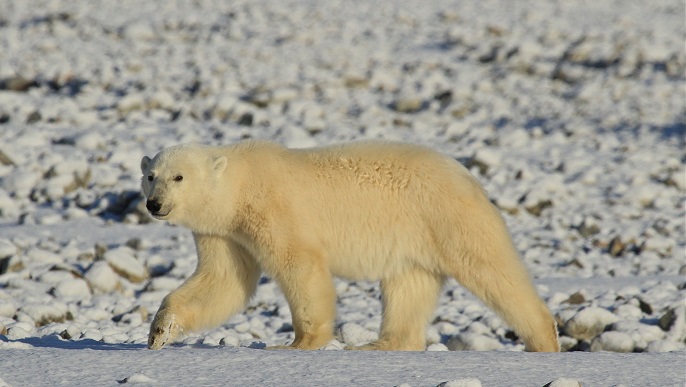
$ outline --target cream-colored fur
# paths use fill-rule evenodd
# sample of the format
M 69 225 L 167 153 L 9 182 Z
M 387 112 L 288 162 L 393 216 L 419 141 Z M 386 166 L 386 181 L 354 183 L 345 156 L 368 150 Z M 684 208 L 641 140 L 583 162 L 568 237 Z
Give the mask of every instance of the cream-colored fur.
M 144 156 L 142 189 L 149 202 L 157 203 L 153 216 L 192 229 L 197 246 L 198 266 L 192 277 L 165 298 L 151 326 L 148 346 L 157 350 L 182 330 L 190 331 L 216 326 L 241 309 L 253 294 L 261 271 L 275 279 L 286 297 L 292 312 L 295 340 L 288 348 L 317 349 L 332 339 L 336 299 L 332 277 L 381 281 L 383 320 L 379 340 L 359 349 L 399 350 L 421 350 L 425 348 L 425 330 L 446 277 L 453 277 L 500 315 L 522 339 L 529 351 L 559 351 L 556 324 L 534 289 L 529 276 L 516 251 L 503 220 L 473 176 L 456 161 L 425 148 L 404 144 L 369 142 L 291 151 L 276 144 L 249 141 L 226 147 L 184 145 L 167 148 L 152 159 Z

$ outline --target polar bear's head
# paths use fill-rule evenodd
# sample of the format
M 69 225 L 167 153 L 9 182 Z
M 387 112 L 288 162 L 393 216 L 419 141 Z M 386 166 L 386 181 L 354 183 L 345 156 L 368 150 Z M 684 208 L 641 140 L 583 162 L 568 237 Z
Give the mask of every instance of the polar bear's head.
M 207 210 L 215 188 L 218 176 L 223 172 L 227 164 L 227 158 L 222 155 L 212 155 L 208 147 L 197 145 L 178 145 L 163 150 L 152 159 L 146 156 L 141 159 L 142 181 L 142 191 L 147 199 L 146 208 L 155 218 L 165 220 L 171 223 L 185 225 L 195 216 Z

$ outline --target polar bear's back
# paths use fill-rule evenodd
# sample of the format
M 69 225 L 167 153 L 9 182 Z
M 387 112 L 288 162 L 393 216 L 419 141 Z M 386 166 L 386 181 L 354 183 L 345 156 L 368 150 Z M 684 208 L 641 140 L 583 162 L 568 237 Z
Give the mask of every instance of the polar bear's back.
M 490 207 L 488 200 L 474 178 L 456 161 L 426 148 L 405 144 L 374 142 L 364 142 L 318 148 L 297 150 L 286 150 L 275 167 L 280 169 L 277 185 L 286 201 L 299 230 L 330 255 L 332 271 L 341 276 L 355 278 L 362 276 L 373 279 L 389 271 L 388 265 L 405 266 L 417 257 L 422 265 L 427 264 L 426 258 L 435 259 L 443 255 L 436 243 L 437 239 L 457 238 L 455 226 L 475 208 Z M 369 262 L 369 256 L 375 257 L 373 263 Z

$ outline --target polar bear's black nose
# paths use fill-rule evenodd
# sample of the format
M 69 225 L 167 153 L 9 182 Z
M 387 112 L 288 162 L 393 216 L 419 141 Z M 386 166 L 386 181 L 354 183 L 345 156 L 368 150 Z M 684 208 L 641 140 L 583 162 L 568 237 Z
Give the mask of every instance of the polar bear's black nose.
M 155 213 L 159 212 L 161 208 L 161 205 L 158 201 L 154 200 L 147 200 L 146 205 L 146 207 L 150 212 Z

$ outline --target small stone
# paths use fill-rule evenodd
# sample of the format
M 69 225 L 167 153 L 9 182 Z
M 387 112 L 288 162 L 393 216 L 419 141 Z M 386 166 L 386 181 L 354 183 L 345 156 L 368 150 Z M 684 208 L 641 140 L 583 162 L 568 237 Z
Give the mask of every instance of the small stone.
M 16 166 L 16 164 L 13 160 L 13 159 L 9 157 L 6 153 L 1 150 L 0 151 L 0 163 L 1 165 L 10 166 Z
M 435 387 L 481 387 L 482 385 L 479 379 L 473 378 L 468 378 L 464 379 L 459 379 L 450 381 L 442 382 Z
M 566 334 L 579 340 L 590 341 L 604 331 L 606 327 L 618 321 L 618 317 L 611 312 L 605 309 L 597 307 L 588 307 L 580 310 L 565 324 L 565 332 Z
M 4 258 L 0 258 L 0 275 L 7 273 L 20 271 L 24 269 L 24 265 L 17 255 Z
M 600 228 L 596 224 L 586 220 L 583 220 L 585 221 L 578 226 L 577 225 L 577 229 L 580 235 L 586 238 L 597 234 L 600 232 Z
M 668 332 L 674 324 L 677 318 L 676 310 L 674 308 L 670 308 L 662 317 L 661 316 L 658 322 L 658 325 L 663 331 Z
M 41 120 L 43 118 L 42 117 L 41 113 L 37 111 L 33 111 L 27 116 L 26 120 L 26 124 L 32 124 Z
M 374 332 L 368 330 L 361 326 L 357 324 L 351 323 L 347 323 L 340 327 L 340 335 L 341 341 L 348 345 L 355 346 L 363 345 L 378 339 L 378 334 Z M 238 326 L 235 329 L 240 332 Z
M 553 202 L 550 200 L 541 200 L 535 204 L 524 208 L 531 214 L 535 216 L 540 216 L 543 210 L 545 209 L 553 206 Z
M 90 267 L 85 274 L 85 278 L 93 289 L 99 292 L 106 293 L 112 292 L 120 287 L 119 277 L 107 262 L 101 261 L 95 261 Z
M 20 76 L 16 76 L 0 81 L 0 90 L 6 90 L 16 92 L 27 92 L 30 88 L 37 87 L 38 83 L 34 80 L 24 78 Z
M 640 298 L 639 299 L 638 297 L 639 307 L 643 313 L 650 315 L 654 312 L 653 311 L 652 306 Z
M 466 350 L 481 351 L 489 351 L 501 349 L 503 345 L 495 338 L 479 334 L 466 332 L 449 339 L 446 345 L 450 351 Z
M 611 255 L 615 257 L 619 257 L 620 256 L 624 253 L 626 246 L 621 240 L 618 235 L 609 242 L 607 251 Z
M 586 300 L 583 294 L 579 292 L 577 292 L 573 294 L 567 299 L 568 300 L 562 301 L 572 305 L 576 305 L 584 303 Z
M 634 341 L 629 334 L 623 332 L 607 331 L 609 332 L 604 332 L 593 340 L 590 348 L 592 352 L 607 351 L 623 353 L 628 353 L 634 351 Z
M 98 243 L 96 243 L 94 248 L 95 250 L 95 258 L 96 260 L 100 260 L 104 259 L 104 256 L 108 249 L 105 245 Z
M 559 337 L 560 347 L 560 351 L 563 352 L 567 352 L 575 348 L 578 344 L 578 340 L 568 336 L 561 336 Z
M 104 259 L 117 274 L 133 283 L 139 283 L 145 281 L 148 277 L 148 273 L 145 267 L 134 255 L 131 249 L 125 247 L 121 247 L 106 252 L 104 255 Z
M 559 378 L 543 386 L 544 387 L 582 387 L 581 383 L 578 381 L 574 379 L 564 378 Z
M 583 262 L 577 258 L 575 258 L 570 261 L 566 263 L 566 266 L 573 266 L 583 269 L 585 266 Z
M 141 238 L 133 238 L 128 240 L 125 244 L 127 246 L 133 249 L 134 250 L 142 250 L 144 246 L 144 243 Z
M 60 299 L 79 300 L 87 299 L 91 296 L 91 292 L 89 286 L 84 280 L 80 279 L 72 279 L 60 282 L 54 289 L 54 295 Z
M 424 103 L 422 99 L 415 97 L 407 96 L 398 98 L 393 104 L 392 107 L 395 111 L 402 113 L 415 113 L 419 111 L 423 108 Z

